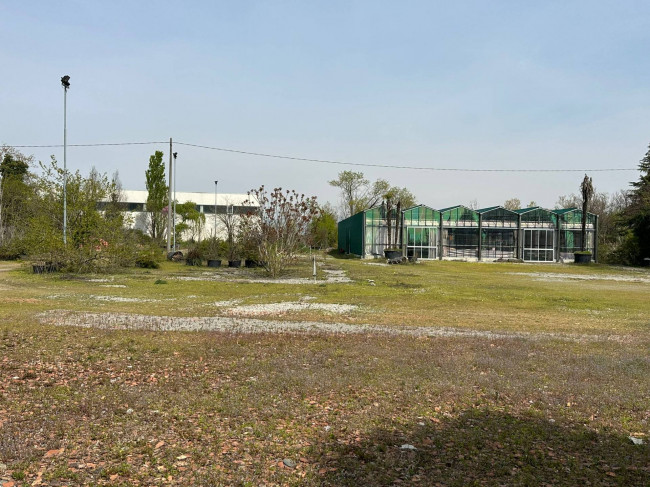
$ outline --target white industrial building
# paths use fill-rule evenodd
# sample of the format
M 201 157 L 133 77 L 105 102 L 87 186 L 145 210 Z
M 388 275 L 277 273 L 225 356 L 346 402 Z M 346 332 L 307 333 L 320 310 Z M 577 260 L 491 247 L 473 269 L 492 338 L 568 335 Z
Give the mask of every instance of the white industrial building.
M 224 224 L 220 220 L 226 215 L 241 215 L 254 211 L 257 205 L 249 201 L 250 197 L 246 194 L 222 194 L 195 192 L 176 192 L 175 197 L 177 205 L 190 201 L 196 203 L 196 209 L 205 215 L 205 223 L 199 237 L 201 239 L 215 235 L 215 226 L 217 236 L 222 239 L 226 236 Z M 149 215 L 146 210 L 146 203 L 148 192 L 143 190 L 122 190 L 121 206 L 125 209 L 130 227 L 148 233 Z M 180 223 L 180 217 L 176 214 L 176 223 Z M 216 214 L 215 211 L 215 197 L 216 201 Z

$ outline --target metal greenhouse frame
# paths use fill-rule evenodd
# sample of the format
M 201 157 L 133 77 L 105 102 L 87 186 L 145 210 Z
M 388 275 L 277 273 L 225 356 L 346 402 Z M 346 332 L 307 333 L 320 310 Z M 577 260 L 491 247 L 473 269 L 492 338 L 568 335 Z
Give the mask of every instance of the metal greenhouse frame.
M 424 205 L 419 205 L 402 211 L 402 235 L 403 249 L 407 257 L 413 257 L 426 260 L 439 259 L 440 235 L 440 212 L 434 209 Z
M 480 239 L 481 243 L 479 259 L 511 259 L 518 258 L 518 227 L 519 215 L 513 211 L 506 209 L 501 206 L 496 206 L 476 210 L 479 215 Z
M 383 257 L 385 249 L 396 246 L 402 249 L 403 255 L 427 260 L 440 259 L 475 259 L 479 260 L 520 259 L 526 262 L 554 262 L 572 259 L 576 251 L 581 249 L 581 231 L 582 211 L 576 208 L 549 210 L 537 206 L 513 211 L 497 206 L 475 210 L 459 205 L 439 210 L 421 204 L 404 210 L 400 214 L 401 231 L 393 234 L 398 243 L 388 241 L 388 221 L 386 217 L 386 207 L 382 205 L 356 214 L 339 222 L 338 246 L 341 252 L 367 257 Z M 587 250 L 592 252 L 593 260 L 597 262 L 598 215 L 587 213 Z M 396 209 L 391 209 L 391 222 L 396 221 Z
M 563 260 L 573 260 L 575 251 L 582 251 L 582 210 L 575 208 L 553 210 L 558 217 L 559 249 L 559 258 Z M 587 212 L 586 231 L 586 246 L 585 250 L 592 252 L 594 260 L 596 260 L 597 254 L 597 241 L 595 237 L 597 230 L 598 216 Z
M 470 258 L 479 259 L 479 212 L 458 204 L 457 206 L 446 208 L 440 210 L 442 235 L 441 239 L 442 251 L 441 256 L 444 258 L 459 258 L 463 259 Z
M 520 219 L 519 226 L 519 236 L 521 244 L 521 249 L 520 258 L 526 262 L 553 262 L 557 260 L 556 246 L 557 240 L 557 215 L 551 211 L 538 207 L 530 207 L 514 211 L 519 214 Z

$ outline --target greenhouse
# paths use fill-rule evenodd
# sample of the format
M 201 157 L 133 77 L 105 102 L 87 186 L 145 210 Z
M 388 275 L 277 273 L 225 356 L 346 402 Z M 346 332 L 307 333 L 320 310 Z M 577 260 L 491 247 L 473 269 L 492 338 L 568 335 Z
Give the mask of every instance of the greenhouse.
M 457 206 L 446 208 L 440 210 L 441 217 L 442 239 L 442 257 L 451 259 L 458 258 L 464 259 L 469 258 L 477 259 L 479 252 L 479 212 L 458 204 Z
M 574 252 L 582 250 L 582 210 L 575 208 L 561 209 L 554 211 L 558 218 L 559 246 L 559 257 L 564 260 L 570 260 L 574 258 Z M 591 251 L 594 256 L 596 253 L 595 243 L 596 239 L 594 237 L 597 230 L 597 216 L 587 212 L 586 231 L 586 245 L 585 250 Z
M 553 262 L 557 260 L 556 251 L 557 216 L 554 212 L 538 207 L 531 207 L 514 211 L 520 216 L 519 229 L 520 240 L 522 243 L 522 253 L 520 258 L 528 262 Z
M 512 210 L 497 206 L 474 210 L 462 205 L 436 210 L 423 204 L 403 210 L 399 216 L 394 209 L 390 211 L 390 219 L 386 218 L 386 207 L 382 205 L 359 213 L 339 222 L 338 244 L 341 252 L 367 257 L 383 257 L 386 249 L 397 248 L 407 257 L 427 260 L 440 259 L 487 260 L 503 260 L 516 259 L 528 262 L 553 262 L 573 259 L 575 251 L 581 250 L 582 236 L 581 228 L 582 211 L 576 208 L 553 210 L 536 207 Z M 596 215 L 587 213 L 587 250 L 592 251 L 593 261 L 597 260 L 597 243 L 598 219 Z
M 402 212 L 402 240 L 406 249 L 406 256 L 421 259 L 438 259 L 440 219 L 440 212 L 424 205 L 419 205 L 414 207 L 407 209 Z
M 383 257 L 385 249 L 392 247 L 401 247 L 401 238 L 396 238 L 395 224 L 396 220 L 396 210 L 390 210 L 390 229 L 389 221 L 386 217 L 387 212 L 386 207 L 382 205 L 358 213 L 338 223 L 338 244 L 340 249 L 349 254 L 359 255 L 363 257 Z M 397 239 L 397 243 L 389 244 L 389 229 L 392 243 Z
M 495 206 L 477 210 L 480 217 L 480 233 L 481 245 L 479 258 L 484 259 L 511 259 L 518 258 L 518 225 L 519 215 L 515 212 L 504 208 L 500 206 Z

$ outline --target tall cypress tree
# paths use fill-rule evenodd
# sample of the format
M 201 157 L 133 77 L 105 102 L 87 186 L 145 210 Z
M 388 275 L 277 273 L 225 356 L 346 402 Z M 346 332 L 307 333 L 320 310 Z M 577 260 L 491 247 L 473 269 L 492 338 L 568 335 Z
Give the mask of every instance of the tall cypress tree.
M 150 234 L 153 239 L 160 239 L 164 233 L 165 217 L 163 211 L 168 205 L 168 186 L 165 180 L 165 166 L 163 160 L 163 152 L 157 150 L 154 155 L 150 156 L 149 163 L 149 167 L 146 171 L 146 188 L 148 192 L 146 207 L 150 217 Z

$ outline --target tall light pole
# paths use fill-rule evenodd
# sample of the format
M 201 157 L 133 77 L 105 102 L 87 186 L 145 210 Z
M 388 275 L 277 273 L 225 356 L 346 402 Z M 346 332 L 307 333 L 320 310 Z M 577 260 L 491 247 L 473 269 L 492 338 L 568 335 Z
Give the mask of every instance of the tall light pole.
M 64 162 L 63 197 L 63 241 L 64 245 L 67 245 L 67 112 L 67 91 L 70 86 L 69 79 L 70 81 L 70 76 L 66 75 L 61 78 L 61 83 L 64 89 Z
M 173 183 L 174 189 L 173 212 L 173 250 L 176 251 L 176 229 L 175 225 L 176 219 L 176 183 L 177 161 L 177 152 L 173 152 L 174 164 L 174 172 Z
M 214 203 L 215 201 L 214 208 L 214 231 L 215 241 L 217 237 L 217 194 L 218 180 L 214 180 L 215 186 L 215 198 Z

